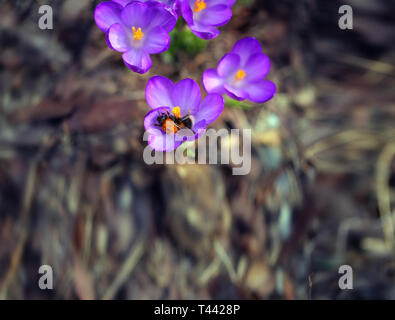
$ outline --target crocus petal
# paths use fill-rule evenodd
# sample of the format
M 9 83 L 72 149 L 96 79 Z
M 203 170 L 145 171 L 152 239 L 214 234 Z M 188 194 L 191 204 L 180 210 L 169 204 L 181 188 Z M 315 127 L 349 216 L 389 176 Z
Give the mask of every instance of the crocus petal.
M 217 70 L 219 76 L 222 77 L 226 77 L 237 71 L 240 65 L 240 58 L 237 54 L 229 53 L 228 53 L 221 59 L 218 65 Z
M 151 134 L 149 135 L 148 139 L 148 143 L 152 149 L 157 150 L 155 151 L 166 152 L 171 151 L 179 147 L 183 142 L 184 141 L 179 139 L 183 138 L 176 135 L 168 135 L 164 133 L 159 135 Z
M 152 6 L 158 6 L 158 5 L 163 7 L 177 17 L 178 17 L 178 13 L 177 13 L 179 5 L 178 2 L 178 0 L 140 0 L 138 1 L 148 3 Z M 137 1 L 135 0 L 130 0 L 133 1 Z
M 270 61 L 268 57 L 264 54 L 262 53 L 257 53 L 249 58 L 246 64 L 243 69 L 246 73 L 247 77 L 246 79 L 250 82 L 254 82 L 263 79 L 268 73 L 270 69 Z
M 230 7 L 235 3 L 235 0 L 211 0 L 207 2 L 208 7 L 220 4 L 222 4 L 226 5 Z
M 242 100 L 248 99 L 249 96 L 248 93 L 244 87 L 243 88 L 239 88 L 225 84 L 224 87 L 226 91 L 227 94 L 232 98 L 239 101 L 244 101 Z
M 168 107 L 173 107 L 172 97 L 171 97 L 173 90 L 175 86 L 173 82 L 165 77 L 159 76 L 155 76 L 150 78 L 147 84 L 145 92 L 147 102 L 151 108 L 157 108 L 165 106 Z
M 184 141 L 193 141 L 197 139 L 204 134 L 207 125 L 205 120 L 201 120 L 194 125 L 192 129 L 183 129 L 179 131 L 178 131 L 176 135 L 181 136 Z
M 224 107 L 224 101 L 223 97 L 218 94 L 208 94 L 204 99 L 200 105 L 198 111 L 195 115 L 195 121 L 198 122 L 202 120 L 206 120 L 206 124 L 209 124 L 217 120 L 217 119 L 222 112 Z
M 193 126 L 193 128 L 194 132 L 198 135 L 197 136 L 196 138 L 202 136 L 204 133 L 206 129 L 207 124 L 206 120 L 202 120 L 198 122 Z
M 198 13 L 198 17 L 197 18 L 198 22 L 204 25 L 211 26 L 221 26 L 225 24 L 230 20 L 232 16 L 232 12 L 230 8 L 228 6 L 221 4 L 219 4 L 214 6 L 210 6 Z
M 180 107 L 181 111 L 181 115 L 182 117 L 188 114 L 188 112 L 194 113 L 197 109 L 201 101 L 201 95 L 200 88 L 196 81 L 192 79 L 185 79 L 178 82 L 173 90 L 172 97 L 173 105 Z
M 123 52 L 127 52 L 130 48 L 130 40 L 123 26 L 119 23 L 114 23 L 110 28 L 107 33 L 107 42 L 110 47 L 111 48 L 116 51 Z
M 132 1 L 122 10 L 121 17 L 124 24 L 129 27 L 132 28 L 132 27 L 144 29 L 150 24 L 151 20 L 151 11 L 148 4 L 137 1 Z
M 196 140 L 198 136 L 196 132 L 191 129 L 187 128 L 184 128 L 176 132 L 177 137 L 183 141 L 191 141 Z
M 155 3 L 157 4 L 154 9 L 153 7 L 151 10 L 150 23 L 150 28 L 161 27 L 168 32 L 172 31 L 176 24 L 177 20 L 175 16 L 173 11 L 170 11 L 166 9 L 165 5 L 160 3 Z
M 160 53 L 167 50 L 169 48 L 170 42 L 170 37 L 167 31 L 165 30 L 161 27 L 157 27 L 153 29 L 152 29 L 146 37 L 146 40 L 144 44 L 144 48 L 148 53 L 153 54 Z
M 121 23 L 121 18 L 122 6 L 117 3 L 110 1 L 106 1 L 99 4 L 96 8 L 94 14 L 94 18 L 97 25 L 101 30 L 105 32 L 115 23 Z
M 224 87 L 224 80 L 218 74 L 216 69 L 207 69 L 203 74 L 202 79 L 203 85 L 205 89 L 208 93 L 215 93 L 222 94 L 225 92 Z
M 180 4 L 178 0 L 166 0 L 164 1 L 167 6 L 171 8 L 171 13 L 175 15 L 175 16 L 177 19 L 180 13 Z
M 145 52 L 145 51 L 132 48 L 128 51 L 123 54 L 122 56 L 126 66 L 135 72 L 142 74 L 146 73 L 151 67 L 152 65 L 152 61 L 148 53 Z
M 262 51 L 261 45 L 260 45 L 259 41 L 254 38 L 250 37 L 246 37 L 236 42 L 231 52 L 235 53 L 239 55 L 241 59 L 241 64 L 244 65 L 248 60 L 251 56 Z
M 183 17 L 189 26 L 193 25 L 193 12 L 191 8 L 191 5 L 186 1 L 181 1 L 181 12 Z
M 259 103 L 263 103 L 271 99 L 274 95 L 276 91 L 276 86 L 273 82 L 266 80 L 262 80 L 262 81 L 250 84 L 244 88 L 248 93 L 248 99 L 254 102 Z
M 112 1 L 117 3 L 123 6 L 124 7 L 132 1 L 136 1 L 134 0 L 112 0 Z
M 207 40 L 208 40 L 212 39 L 218 36 L 220 32 L 218 29 L 212 26 L 207 26 L 200 24 L 196 24 L 192 25 L 189 25 L 190 29 L 194 34 L 200 38 Z

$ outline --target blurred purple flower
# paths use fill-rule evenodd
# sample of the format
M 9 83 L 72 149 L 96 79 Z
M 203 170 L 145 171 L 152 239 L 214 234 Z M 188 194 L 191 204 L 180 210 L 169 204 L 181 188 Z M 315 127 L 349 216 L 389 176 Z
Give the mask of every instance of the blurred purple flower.
M 195 140 L 205 132 L 207 125 L 215 121 L 223 111 L 224 103 L 223 97 L 217 94 L 209 94 L 201 102 L 201 95 L 200 88 L 196 81 L 189 79 L 185 79 L 175 84 L 170 80 L 161 76 L 154 76 L 148 82 L 146 88 L 146 98 L 147 102 L 152 109 L 145 117 L 144 122 L 145 130 L 149 133 L 148 142 L 151 148 L 158 151 L 170 151 L 176 149 L 185 141 L 191 141 Z
M 184 18 L 192 32 L 199 37 L 205 39 L 211 39 L 216 37 L 220 33 L 217 27 L 223 26 L 230 20 L 232 15 L 231 6 L 234 4 L 235 0 L 180 0 L 181 12 Z
M 247 99 L 257 103 L 262 103 L 271 99 L 274 95 L 276 91 L 276 85 L 272 82 L 263 78 L 268 74 L 270 67 L 270 61 L 268 57 L 260 51 L 262 51 L 260 43 L 254 38 L 247 37 L 236 42 L 231 52 L 227 54 L 220 60 L 216 69 L 209 69 L 204 72 L 202 80 L 204 87 L 208 93 L 228 94 L 232 98 L 241 101 Z
M 151 68 L 152 64 L 150 54 L 156 54 L 168 50 L 170 43 L 170 39 L 169 32 L 174 28 L 177 18 L 162 6 L 149 2 L 145 3 L 138 1 L 131 1 L 126 4 L 126 1 L 116 0 L 119 2 L 124 2 L 125 6 L 114 1 L 106 1 L 99 4 L 95 10 L 95 20 L 98 27 L 106 33 L 106 39 L 109 47 L 114 50 L 123 53 L 122 57 L 126 65 L 132 70 L 138 73 L 145 73 Z

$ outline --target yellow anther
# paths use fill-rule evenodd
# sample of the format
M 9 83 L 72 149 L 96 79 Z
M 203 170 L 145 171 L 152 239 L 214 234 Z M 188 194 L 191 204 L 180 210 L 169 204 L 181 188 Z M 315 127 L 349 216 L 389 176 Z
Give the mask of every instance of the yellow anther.
M 181 118 L 180 109 L 180 107 L 173 107 L 172 112 L 175 116 L 177 118 Z
M 196 13 L 206 8 L 207 5 L 204 0 L 196 0 L 193 11 Z
M 140 27 L 136 30 L 136 29 L 133 25 L 132 29 L 134 40 L 141 40 L 144 35 Z
M 244 70 L 240 69 L 239 69 L 236 74 L 235 77 L 236 81 L 242 81 L 246 76 L 246 72 Z

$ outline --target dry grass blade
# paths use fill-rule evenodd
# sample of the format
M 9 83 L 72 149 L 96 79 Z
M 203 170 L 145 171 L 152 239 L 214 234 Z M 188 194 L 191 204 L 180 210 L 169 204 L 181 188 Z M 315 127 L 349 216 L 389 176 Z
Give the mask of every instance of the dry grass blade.
M 376 174 L 376 187 L 378 204 L 385 240 L 389 251 L 393 251 L 394 247 L 394 218 L 391 212 L 391 196 L 390 189 L 388 184 L 391 171 L 391 163 L 395 155 L 395 144 L 390 144 L 385 146 L 378 158 Z

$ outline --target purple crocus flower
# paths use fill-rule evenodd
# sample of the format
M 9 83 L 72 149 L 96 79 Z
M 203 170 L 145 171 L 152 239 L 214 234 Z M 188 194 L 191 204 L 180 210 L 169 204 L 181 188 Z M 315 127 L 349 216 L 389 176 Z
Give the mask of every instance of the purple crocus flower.
M 254 38 L 247 37 L 236 42 L 231 52 L 225 55 L 218 64 L 217 69 L 209 69 L 204 72 L 202 80 L 205 88 L 208 93 L 228 94 L 232 98 L 241 101 L 247 99 L 257 103 L 262 103 L 271 99 L 274 95 L 276 91 L 276 85 L 272 82 L 263 78 L 268 74 L 270 67 L 270 61 L 268 57 L 260 51 L 262 51 L 260 43 Z
M 149 135 L 148 142 L 151 148 L 158 151 L 170 151 L 176 149 L 185 141 L 191 141 L 195 140 L 204 133 L 207 125 L 215 121 L 223 111 L 224 105 L 224 101 L 223 97 L 217 94 L 209 94 L 201 102 L 201 94 L 199 85 L 193 79 L 185 79 L 175 84 L 170 80 L 161 76 L 154 76 L 148 82 L 146 88 L 146 98 L 147 102 L 152 109 L 145 117 L 144 122 L 145 128 Z
M 205 39 L 211 39 L 216 37 L 219 33 L 218 27 L 225 25 L 230 20 L 232 15 L 231 6 L 234 4 L 235 0 L 180 0 L 181 12 L 184 18 L 192 32 L 199 37 Z
M 102 31 L 106 32 L 106 37 L 109 47 L 114 50 L 123 53 L 122 57 L 126 65 L 132 70 L 141 74 L 145 73 L 151 68 L 152 64 L 150 54 L 160 53 L 167 50 L 170 44 L 170 39 L 169 32 L 174 28 L 177 18 L 162 6 L 150 3 L 145 3 L 138 1 L 131 1 L 124 6 L 114 1 L 106 1 L 99 4 L 95 10 L 95 20 L 97 25 Z

